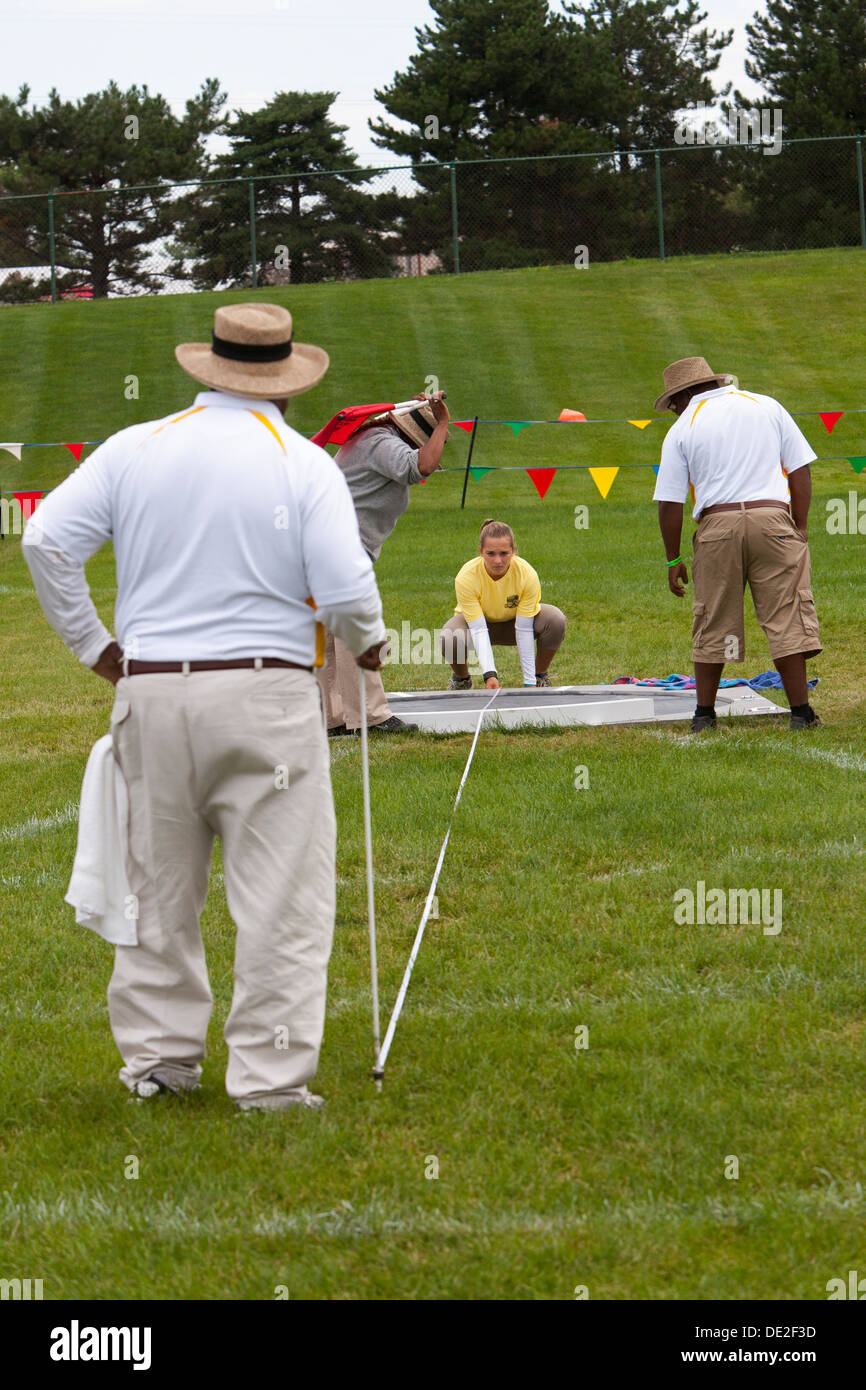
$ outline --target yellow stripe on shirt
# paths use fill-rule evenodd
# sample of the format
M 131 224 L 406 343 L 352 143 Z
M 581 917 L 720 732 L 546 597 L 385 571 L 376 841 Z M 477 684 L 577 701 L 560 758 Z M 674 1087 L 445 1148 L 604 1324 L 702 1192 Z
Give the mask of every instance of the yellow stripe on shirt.
M 195 407 L 172 419 L 157 428 L 153 433 L 151 437 L 162 430 L 168 425 L 178 422 L 206 408 L 204 405 L 199 407 Z
M 285 444 L 271 422 L 261 413 L 250 409 L 250 413 L 268 429 L 277 441 L 281 448 L 284 454 L 286 453 Z

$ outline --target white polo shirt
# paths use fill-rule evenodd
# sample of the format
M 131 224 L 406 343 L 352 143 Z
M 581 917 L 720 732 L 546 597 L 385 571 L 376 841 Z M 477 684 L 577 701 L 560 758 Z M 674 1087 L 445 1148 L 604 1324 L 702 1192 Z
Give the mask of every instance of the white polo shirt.
M 356 656 L 385 632 L 372 565 L 361 544 L 355 512 L 345 480 L 331 457 L 288 426 L 273 402 L 203 390 L 189 409 L 120 431 L 105 442 L 39 504 L 25 531 L 22 548 L 48 620 L 84 664 L 93 665 L 112 638 L 95 611 L 86 582 L 83 565 L 108 539 L 113 540 L 117 573 L 116 633 L 126 656 L 144 660 L 224 660 L 254 656 L 278 657 L 307 667 L 314 663 L 316 615 L 307 600 L 312 596 L 325 622 L 336 609 L 357 619 L 348 638 Z M 342 637 L 340 617 L 333 628 Z
M 705 508 L 714 504 L 766 499 L 788 503 L 787 475 L 818 457 L 790 415 L 776 399 L 732 386 L 696 394 L 664 438 L 654 501 L 685 502 L 692 487 L 694 499 L 693 519 L 697 520 Z

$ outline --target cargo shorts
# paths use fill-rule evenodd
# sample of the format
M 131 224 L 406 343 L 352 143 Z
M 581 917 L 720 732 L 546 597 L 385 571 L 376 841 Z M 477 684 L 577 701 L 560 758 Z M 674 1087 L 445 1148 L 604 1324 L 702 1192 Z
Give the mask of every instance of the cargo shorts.
M 778 507 L 719 512 L 702 518 L 693 537 L 693 663 L 741 662 L 745 659 L 744 594 L 746 583 L 751 591 L 757 620 L 766 635 L 773 661 L 798 653 L 812 659 L 822 651 L 818 621 L 811 585 L 809 547 L 782 504 Z

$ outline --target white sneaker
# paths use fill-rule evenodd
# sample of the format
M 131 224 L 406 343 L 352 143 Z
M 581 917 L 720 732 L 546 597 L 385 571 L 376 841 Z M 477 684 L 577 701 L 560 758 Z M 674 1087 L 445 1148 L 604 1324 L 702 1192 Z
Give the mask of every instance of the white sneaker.
M 300 1107 L 318 1110 L 324 1106 L 324 1098 L 308 1091 L 305 1085 L 290 1091 L 268 1095 L 239 1098 L 235 1103 L 238 1110 L 262 1109 L 267 1110 L 285 1110 Z
M 134 1098 L 140 1100 L 149 1099 L 158 1094 L 166 1092 L 169 1088 L 151 1078 L 137 1083 L 133 1088 L 132 1093 Z
M 131 1088 L 133 1098 L 139 1100 L 148 1100 L 160 1094 L 167 1094 L 184 1095 L 191 1091 L 202 1089 L 199 1082 L 191 1086 L 173 1086 L 156 1074 L 152 1074 L 150 1077 L 138 1082 Z

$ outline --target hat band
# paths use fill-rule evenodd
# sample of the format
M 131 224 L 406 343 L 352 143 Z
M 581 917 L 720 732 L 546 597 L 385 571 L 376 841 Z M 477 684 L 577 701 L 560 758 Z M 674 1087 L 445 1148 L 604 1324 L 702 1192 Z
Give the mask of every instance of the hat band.
M 236 361 L 262 363 L 282 360 L 290 356 L 292 351 L 292 340 L 274 345 L 261 345 L 243 344 L 220 338 L 213 332 L 212 339 L 212 350 L 216 355 Z
M 420 410 L 414 409 L 408 412 L 410 417 L 427 436 L 428 438 L 432 436 L 433 432 L 433 428 L 429 423 Z

